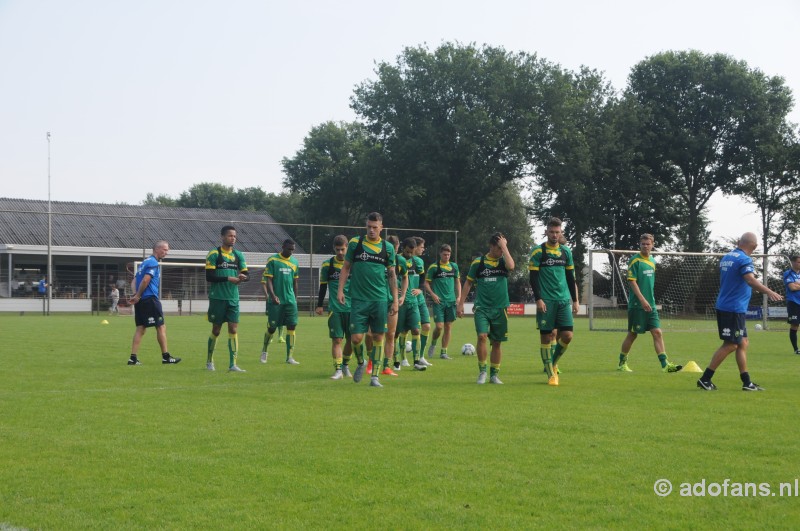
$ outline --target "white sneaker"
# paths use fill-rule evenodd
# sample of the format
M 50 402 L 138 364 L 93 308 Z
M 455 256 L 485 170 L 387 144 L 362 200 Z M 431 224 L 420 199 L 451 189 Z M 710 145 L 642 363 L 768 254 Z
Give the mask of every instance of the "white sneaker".
M 420 360 L 419 361 L 427 367 L 430 367 L 434 365 L 428 361 L 428 360 L 424 358 L 420 358 Z
M 339 380 L 343 378 L 343 371 L 337 369 L 330 379 L 335 380 Z
M 370 386 L 373 387 L 383 387 L 381 383 L 379 382 L 379 378 L 375 376 L 373 376 L 371 377 Z
M 428 358 L 432 358 L 434 356 L 435 352 L 435 345 L 431 345 L 428 349 L 427 356 Z
M 403 359 L 401 363 L 402 368 L 403 367 L 407 367 L 411 366 L 411 365 L 407 359 Z
M 262 364 L 266 364 L 268 360 L 268 353 L 266 352 L 262 352 L 260 357 L 260 361 Z
M 420 371 L 424 371 L 428 368 L 427 367 L 425 364 L 421 363 L 421 360 L 418 360 L 413 366 L 415 370 Z
M 348 365 L 344 365 L 342 369 L 342 372 L 344 377 L 348 378 L 352 377 L 352 374 L 350 370 Z
M 446 353 L 441 353 L 439 357 L 440 357 L 440 359 L 448 360 L 453 359 Z
M 301 364 L 292 357 L 288 357 L 290 358 L 287 358 L 286 363 L 292 365 L 297 365 Z
M 207 362 L 206 366 L 207 370 L 211 371 L 215 371 L 215 367 L 213 362 Z
M 490 377 L 490 383 L 493 384 L 503 384 L 503 383 L 499 378 L 497 375 L 494 375 Z
M 486 384 L 487 374 L 486 372 L 480 372 L 477 380 L 477 384 Z
M 242 369 L 236 365 L 234 365 L 229 368 L 228 372 L 247 372 L 246 370 Z

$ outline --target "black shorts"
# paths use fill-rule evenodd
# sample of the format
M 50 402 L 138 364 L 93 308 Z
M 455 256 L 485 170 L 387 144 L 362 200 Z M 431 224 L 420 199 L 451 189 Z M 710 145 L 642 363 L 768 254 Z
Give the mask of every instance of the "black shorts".
M 746 313 L 727 312 L 716 310 L 719 337 L 724 341 L 736 344 L 740 344 L 743 338 L 747 338 L 746 321 Z
M 156 327 L 164 325 L 164 317 L 161 302 L 157 297 L 151 297 L 141 300 L 134 305 L 135 320 L 136 326 L 152 327 Z
M 792 325 L 796 325 L 800 324 L 800 304 L 795 303 L 791 301 L 787 301 L 787 322 Z

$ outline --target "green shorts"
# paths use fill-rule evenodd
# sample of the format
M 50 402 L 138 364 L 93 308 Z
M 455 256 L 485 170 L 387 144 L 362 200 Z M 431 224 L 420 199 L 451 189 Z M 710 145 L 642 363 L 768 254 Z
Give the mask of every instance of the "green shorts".
M 433 314 L 435 323 L 448 322 L 454 322 L 456 319 L 456 304 L 453 300 L 452 302 L 441 302 L 443 303 L 433 305 Z
M 350 312 L 330 312 L 328 318 L 329 337 L 332 339 L 339 338 L 346 338 L 349 342 L 350 334 L 349 328 L 350 318 Z
M 209 322 L 215 325 L 220 325 L 226 322 L 231 323 L 239 323 L 239 302 L 237 301 L 214 299 L 209 299 L 209 304 L 207 316 Z
M 397 328 L 397 332 L 401 333 L 413 330 L 420 330 L 420 319 L 419 308 L 415 305 L 403 304 L 399 309 L 398 313 Z
M 550 332 L 556 328 L 560 330 L 567 328 L 571 329 L 574 325 L 572 310 L 572 302 L 569 300 L 546 300 L 545 298 L 544 302 L 548 310 L 543 313 L 537 310 L 537 324 L 541 334 Z
M 418 298 L 418 308 L 420 319 L 421 324 L 427 324 L 431 323 L 429 310 L 426 302 L 422 296 L 421 300 Z
M 350 330 L 350 334 L 364 334 L 371 330 L 374 333 L 385 333 L 387 330 L 388 316 L 388 306 L 386 301 L 367 301 L 351 299 Z
M 474 308 L 474 316 L 475 328 L 478 335 L 487 334 L 490 341 L 495 342 L 503 342 L 508 340 L 508 320 L 507 313 L 505 308 Z
M 267 303 L 267 307 L 266 314 L 268 318 L 268 324 L 269 328 L 277 328 L 283 326 L 296 326 L 298 322 L 298 313 L 296 304 L 279 304 Z
M 633 333 L 637 334 L 641 334 L 653 329 L 660 328 L 660 321 L 658 312 L 655 308 L 649 313 L 640 308 L 628 308 L 628 330 Z

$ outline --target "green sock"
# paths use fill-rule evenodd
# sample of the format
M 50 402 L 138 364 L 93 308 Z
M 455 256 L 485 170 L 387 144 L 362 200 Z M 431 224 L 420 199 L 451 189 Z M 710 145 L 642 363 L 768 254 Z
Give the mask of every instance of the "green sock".
M 296 340 L 295 330 L 287 330 L 285 338 L 286 342 L 286 355 L 287 359 L 292 358 Z
M 353 343 L 353 354 L 355 354 L 357 360 L 359 365 L 364 363 L 364 339 L 359 343 Z
M 383 355 L 384 345 L 383 341 L 374 343 L 371 355 L 372 363 L 372 372 L 371 376 L 377 377 L 381 370 L 381 363 L 383 359 Z
M 440 354 L 443 355 L 447 355 L 447 347 L 443 347 L 442 349 L 441 347 Z
M 232 367 L 236 364 L 238 352 L 238 334 L 230 334 L 228 340 L 228 345 L 230 360 L 230 367 Z
M 207 344 L 207 362 L 212 364 L 213 360 L 213 354 L 215 349 L 218 336 L 214 336 L 213 334 L 209 336 Z
M 419 343 L 420 335 L 413 335 L 411 340 L 412 346 L 412 351 L 413 359 L 415 362 L 419 360 L 420 356 L 420 352 L 418 347 Z
M 658 354 L 658 358 L 661 364 L 662 369 L 663 368 L 667 366 L 667 355 L 664 353 L 660 353 L 662 354 Z
M 559 341 L 553 353 L 552 365 L 556 365 L 567 349 L 569 344 L 565 344 Z
M 274 334 L 274 332 L 270 334 L 269 329 L 264 335 L 263 345 L 262 348 L 262 352 L 268 352 L 268 348 Z
M 484 360 L 484 362 L 480 362 L 480 360 L 478 363 L 479 367 L 479 371 L 482 373 L 486 373 L 487 371 L 487 364 Z
M 500 365 L 498 364 L 491 364 L 490 369 L 490 377 L 499 375 L 498 374 L 500 369 L 499 370 Z
M 549 343 L 545 344 L 540 344 L 540 355 L 545 369 L 548 377 L 549 378 L 553 376 L 553 368 L 551 354 L 550 344 Z
M 619 355 L 619 366 L 621 366 L 627 363 L 628 355 L 624 353 L 621 352 Z
M 424 357 L 426 352 L 426 350 L 425 350 L 428 338 L 430 331 L 428 330 L 422 330 L 421 333 L 420 353 L 420 357 Z

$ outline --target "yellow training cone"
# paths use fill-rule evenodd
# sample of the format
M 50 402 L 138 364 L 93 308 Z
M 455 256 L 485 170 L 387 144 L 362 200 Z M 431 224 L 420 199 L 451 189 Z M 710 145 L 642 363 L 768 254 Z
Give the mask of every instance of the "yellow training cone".
M 108 320 L 103 320 L 102 319 L 101 324 L 106 325 L 110 324 Z
M 682 370 L 682 372 L 702 373 L 703 371 L 697 364 L 695 361 L 688 361 L 684 366 Z

